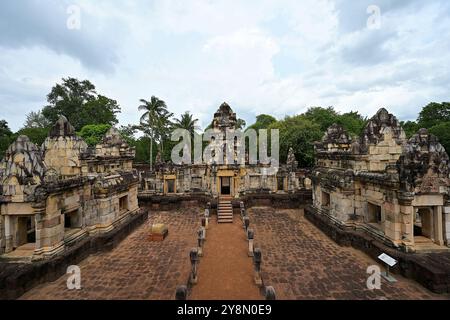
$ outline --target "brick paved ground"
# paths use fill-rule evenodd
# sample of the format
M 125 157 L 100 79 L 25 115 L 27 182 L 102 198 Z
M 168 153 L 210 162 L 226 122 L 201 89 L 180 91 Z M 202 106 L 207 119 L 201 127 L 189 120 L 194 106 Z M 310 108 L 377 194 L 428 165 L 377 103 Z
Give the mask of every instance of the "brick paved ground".
M 163 212 L 151 213 L 148 222 L 139 228 L 114 249 L 110 252 L 90 256 L 80 264 L 82 280 L 82 290 L 69 291 L 66 287 L 67 276 L 63 276 L 55 282 L 39 286 L 26 293 L 21 299 L 157 299 L 173 299 L 177 285 L 187 284 L 190 269 L 189 254 L 190 249 L 196 245 L 196 229 L 201 225 L 197 214 L 201 211 L 193 209 L 183 213 L 177 212 Z M 152 223 L 166 223 L 169 228 L 169 235 L 164 242 L 151 242 L 146 240 Z
M 329 238 L 313 225 L 305 219 L 301 210 L 275 210 L 271 208 L 254 208 L 249 211 L 251 227 L 255 229 L 255 243 L 262 249 L 263 257 L 263 278 L 266 285 L 274 286 L 279 299 L 448 299 L 450 296 L 435 295 L 415 282 L 396 275 L 398 282 L 394 284 L 390 284 L 383 279 L 381 290 L 371 291 L 367 289 L 366 282 L 368 276 L 366 272 L 367 267 L 377 263 L 363 253 L 353 248 L 341 247 Z
M 304 218 L 300 210 L 276 210 L 269 208 L 254 208 L 249 211 L 251 226 L 256 232 L 256 242 L 263 250 L 263 277 L 266 285 L 274 285 L 279 299 L 415 299 L 450 298 L 433 294 L 415 282 L 395 275 L 399 281 L 395 284 L 388 284 L 383 280 L 381 291 L 369 291 L 366 287 L 366 267 L 377 263 L 361 252 L 352 248 L 340 247 Z M 21 299 L 173 299 L 176 286 L 187 282 L 190 268 L 189 257 L 189 250 L 196 245 L 196 231 L 200 224 L 197 214 L 201 210 L 191 210 L 182 214 L 178 212 L 166 212 L 152 213 L 148 222 L 128 237 L 112 251 L 90 256 L 80 264 L 82 275 L 82 291 L 69 291 L 66 287 L 67 275 L 54 282 L 39 286 L 24 295 Z M 151 223 L 167 223 L 169 227 L 169 236 L 163 243 L 151 242 L 146 239 Z M 229 239 L 230 235 L 226 231 L 225 236 Z M 239 219 L 235 217 L 235 223 L 239 223 Z M 216 254 L 222 253 L 217 249 Z
M 198 270 L 199 278 L 198 284 L 193 287 L 189 300 L 261 300 L 263 297 L 260 292 L 254 281 L 254 276 L 252 258 L 248 257 L 248 244 L 246 235 L 244 230 L 239 223 L 240 219 L 236 216 L 232 225 L 231 223 L 217 224 L 215 216 L 207 231 L 207 240 L 204 247 L 204 255 L 201 259 Z

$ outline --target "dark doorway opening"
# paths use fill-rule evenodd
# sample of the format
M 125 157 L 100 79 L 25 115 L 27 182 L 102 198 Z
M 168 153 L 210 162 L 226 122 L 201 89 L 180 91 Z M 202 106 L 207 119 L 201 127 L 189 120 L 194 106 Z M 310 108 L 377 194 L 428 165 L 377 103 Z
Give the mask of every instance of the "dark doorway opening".
M 284 177 L 278 177 L 277 180 L 277 187 L 278 191 L 284 191 Z
M 168 179 L 170 180 L 166 180 L 167 186 L 167 192 L 168 194 L 172 194 L 175 193 L 175 180 L 173 179 Z
M 433 224 L 432 217 L 432 210 L 428 208 L 420 208 L 415 211 L 414 229 L 414 236 L 420 236 L 431 239 L 432 237 L 433 230 L 432 229 L 432 222 Z
M 222 177 L 221 180 L 221 194 L 224 195 L 231 195 L 231 178 L 229 177 Z
M 25 217 L 19 217 L 18 220 L 18 245 L 21 246 L 28 243 L 34 243 L 36 239 L 35 225 L 33 216 L 29 216 Z

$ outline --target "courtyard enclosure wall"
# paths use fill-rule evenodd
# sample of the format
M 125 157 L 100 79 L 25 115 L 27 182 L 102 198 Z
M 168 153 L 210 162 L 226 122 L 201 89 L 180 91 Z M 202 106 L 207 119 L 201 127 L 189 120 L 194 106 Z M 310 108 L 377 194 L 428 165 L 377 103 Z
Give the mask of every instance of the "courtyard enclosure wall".
M 0 253 L 2 258 L 39 260 L 60 254 L 83 239 L 101 233 L 107 233 L 128 220 L 139 212 L 138 197 L 139 176 L 132 167 L 135 151 L 122 140 L 117 129 L 112 128 L 95 148 L 89 148 L 85 142 L 75 134 L 75 130 L 65 117 L 61 117 L 51 130 L 48 137 L 40 148 L 35 145 L 25 136 L 20 136 L 8 149 L 0 165 Z

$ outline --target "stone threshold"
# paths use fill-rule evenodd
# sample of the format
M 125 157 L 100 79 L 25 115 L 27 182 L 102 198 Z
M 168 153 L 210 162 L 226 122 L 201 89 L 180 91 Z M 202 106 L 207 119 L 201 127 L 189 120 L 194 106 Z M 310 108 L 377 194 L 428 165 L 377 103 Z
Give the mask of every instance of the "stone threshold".
M 30 263 L 13 263 L 5 261 L 0 261 L 0 300 L 15 300 L 34 287 L 41 284 L 55 281 L 66 273 L 69 266 L 78 264 L 92 254 L 104 251 L 108 251 L 114 248 L 133 231 L 148 219 L 148 212 L 145 210 L 141 210 L 136 214 L 129 217 L 131 218 L 121 225 L 106 233 L 101 233 L 88 237 L 84 238 L 81 242 L 74 245 L 58 255 L 48 259 Z
M 305 217 L 329 237 L 342 246 L 349 246 L 362 251 L 377 261 L 377 257 L 382 253 L 386 253 L 398 261 L 398 264 L 390 270 L 405 277 L 416 281 L 426 288 L 435 293 L 442 294 L 450 293 L 450 252 L 420 253 L 406 253 L 394 248 L 387 246 L 378 240 L 373 238 L 365 232 L 345 229 L 340 228 L 334 224 L 325 216 L 316 213 L 314 208 L 308 206 L 305 210 Z

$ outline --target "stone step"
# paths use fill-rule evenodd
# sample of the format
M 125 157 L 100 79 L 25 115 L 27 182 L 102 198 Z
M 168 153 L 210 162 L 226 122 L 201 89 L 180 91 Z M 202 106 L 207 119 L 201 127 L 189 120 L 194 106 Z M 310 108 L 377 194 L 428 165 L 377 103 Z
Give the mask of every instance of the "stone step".
M 218 217 L 232 217 L 233 215 L 233 213 L 229 212 L 227 213 L 219 213 Z
M 232 198 L 230 197 L 220 197 L 218 204 L 218 223 L 234 223 L 233 207 L 231 202 Z

